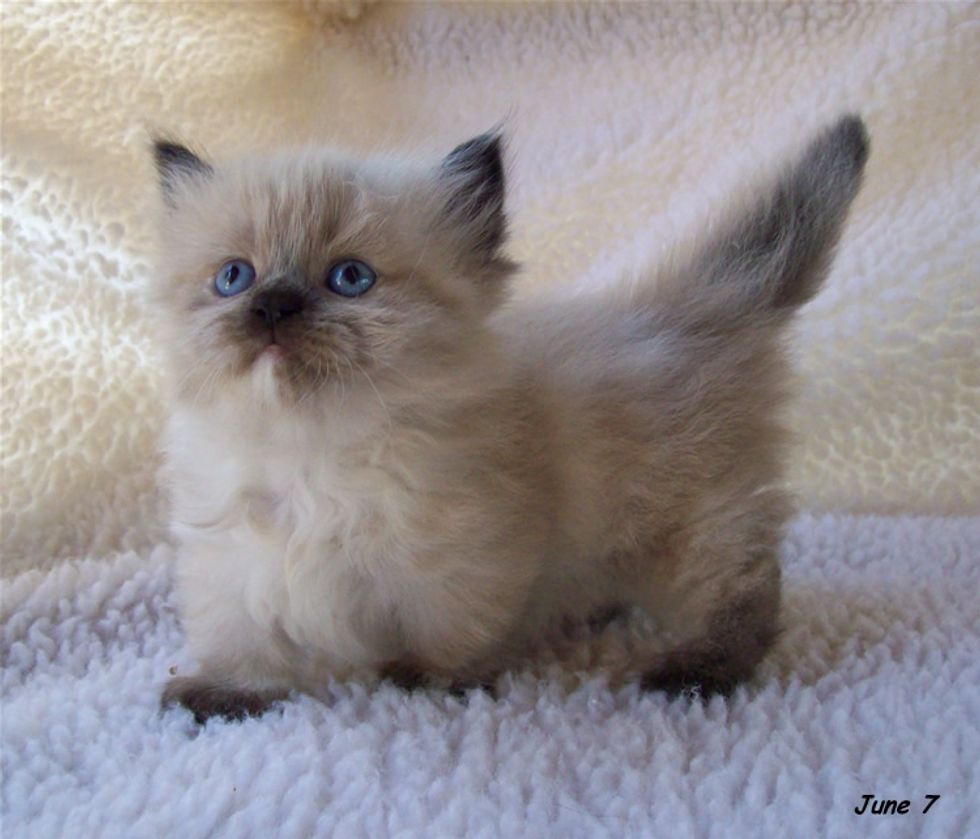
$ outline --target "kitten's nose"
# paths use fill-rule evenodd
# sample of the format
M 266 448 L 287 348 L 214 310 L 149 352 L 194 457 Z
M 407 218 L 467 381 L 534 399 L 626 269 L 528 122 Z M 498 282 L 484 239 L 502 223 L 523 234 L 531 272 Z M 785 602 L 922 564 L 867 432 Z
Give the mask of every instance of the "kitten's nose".
M 305 303 L 303 295 L 297 291 L 284 289 L 271 289 L 258 294 L 254 300 L 251 311 L 264 319 L 267 324 L 272 325 L 285 318 L 299 313 L 304 309 Z

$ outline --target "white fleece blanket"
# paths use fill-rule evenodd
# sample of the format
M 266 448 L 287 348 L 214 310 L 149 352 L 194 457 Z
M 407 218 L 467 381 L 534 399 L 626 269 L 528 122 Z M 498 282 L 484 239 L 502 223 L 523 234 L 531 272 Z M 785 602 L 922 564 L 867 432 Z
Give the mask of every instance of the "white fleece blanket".
M 980 85 L 980 8 L 975 4 L 580 5 L 366 4 L 347 3 L 2 4 L 2 492 L 0 515 L 3 582 L 0 832 L 7 836 L 311 835 L 542 836 L 980 836 L 977 564 L 980 557 Z M 181 712 L 157 714 L 155 697 L 171 666 L 184 670 L 172 598 L 164 506 L 155 484 L 156 440 L 166 410 L 143 290 L 151 275 L 153 174 L 145 146 L 151 128 L 172 130 L 214 155 L 319 140 L 358 150 L 412 147 L 438 153 L 502 120 L 508 133 L 513 254 L 527 266 L 517 288 L 611 281 L 660 257 L 671 242 L 695 232 L 742 182 L 776 164 L 816 129 L 846 109 L 863 113 L 873 137 L 872 159 L 827 289 L 803 314 L 795 343 L 803 389 L 791 416 L 800 438 L 791 478 L 805 509 L 828 513 L 799 519 L 786 546 L 787 634 L 754 683 L 727 704 L 670 704 L 619 682 L 624 659 L 643 634 L 624 624 L 565 645 L 536 670 L 508 680 L 496 701 L 337 686 L 330 708 L 302 699 L 261 720 L 194 730 Z M 863 794 L 910 801 L 910 815 L 856 816 Z M 921 814 L 927 793 L 942 797 Z
M 641 693 L 634 683 L 612 687 L 606 677 L 642 639 L 614 625 L 594 640 L 582 639 L 561 654 L 564 663 L 505 678 L 495 700 L 477 691 L 465 703 L 439 692 L 408 695 L 398 689 L 335 685 L 330 706 L 302 697 L 259 719 L 196 728 L 187 712 L 158 710 L 158 690 L 171 667 L 183 668 L 170 579 L 171 554 L 165 549 L 27 574 L 8 586 L 3 626 L 3 836 L 207 837 L 412 836 L 439 837 L 854 837 L 980 837 L 980 693 L 980 641 L 977 608 L 980 520 L 825 516 L 798 520 L 784 549 L 787 574 L 785 634 L 752 687 L 703 705 Z M 912 802 L 907 815 L 855 815 L 865 795 Z M 606 666 L 571 674 L 590 657 Z M 941 796 L 926 814 L 927 795 Z

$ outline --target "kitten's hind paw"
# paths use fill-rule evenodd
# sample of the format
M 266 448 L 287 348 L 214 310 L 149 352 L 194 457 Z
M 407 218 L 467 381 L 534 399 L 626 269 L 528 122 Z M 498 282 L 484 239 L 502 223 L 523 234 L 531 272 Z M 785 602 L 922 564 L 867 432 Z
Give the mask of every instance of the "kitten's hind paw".
M 673 660 L 669 659 L 662 665 L 644 674 L 641 680 L 641 686 L 644 690 L 664 692 L 671 699 L 682 695 L 695 699 L 707 700 L 716 695 L 728 697 L 742 680 L 738 675 L 729 671 L 719 662 L 686 661 L 679 658 Z
M 383 680 L 391 683 L 398 688 L 407 692 L 414 692 L 428 687 L 431 683 L 431 678 L 423 669 L 411 663 L 399 661 L 389 663 L 382 668 L 380 675 Z
M 448 693 L 452 696 L 460 701 L 464 704 L 468 704 L 470 694 L 474 691 L 480 691 L 492 700 L 497 700 L 498 698 L 496 679 L 491 677 L 454 681 L 448 688 Z
M 191 711 L 197 724 L 202 725 L 212 717 L 218 717 L 230 721 L 239 721 L 249 717 L 261 716 L 277 698 L 279 698 L 217 684 L 200 677 L 177 677 L 168 682 L 161 697 L 161 707 L 165 708 L 175 704 L 179 704 Z

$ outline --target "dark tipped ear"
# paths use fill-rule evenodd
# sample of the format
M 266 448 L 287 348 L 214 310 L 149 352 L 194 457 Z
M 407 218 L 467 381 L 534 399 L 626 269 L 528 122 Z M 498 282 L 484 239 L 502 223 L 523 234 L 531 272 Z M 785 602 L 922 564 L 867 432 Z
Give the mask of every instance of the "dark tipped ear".
M 504 210 L 505 181 L 500 132 L 493 130 L 457 146 L 441 164 L 440 176 L 448 189 L 448 199 L 444 210 L 447 220 L 464 231 L 469 247 L 486 259 L 492 259 L 506 238 L 506 218 Z
M 175 195 L 179 184 L 189 179 L 210 177 L 213 173 L 212 167 L 184 146 L 170 140 L 159 138 L 153 142 L 154 157 L 164 198 L 170 207 L 174 205 Z

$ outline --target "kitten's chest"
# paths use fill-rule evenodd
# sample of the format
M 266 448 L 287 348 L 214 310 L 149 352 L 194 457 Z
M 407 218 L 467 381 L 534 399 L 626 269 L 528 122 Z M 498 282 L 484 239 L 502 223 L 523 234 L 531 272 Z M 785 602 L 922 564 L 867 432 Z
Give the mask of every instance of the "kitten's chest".
M 332 460 L 308 458 L 304 463 L 278 464 L 266 469 L 260 482 L 247 490 L 247 527 L 260 547 L 252 578 L 269 592 L 276 591 L 280 625 L 288 636 L 305 647 L 330 650 L 348 663 L 375 666 L 380 660 L 398 656 L 393 637 L 386 631 L 409 567 L 415 537 L 412 495 L 386 470 L 357 459 Z
M 178 527 L 225 538 L 255 557 L 266 570 L 295 574 L 304 564 L 314 562 L 326 569 L 351 565 L 368 574 L 392 559 L 394 546 L 403 541 L 412 527 L 418 487 L 409 486 L 406 478 L 422 471 L 391 440 L 369 439 L 358 445 L 344 445 L 314 436 L 282 443 L 222 434 L 218 423 L 202 421 L 193 414 L 175 417 L 168 446 L 174 478 L 175 521 Z
M 270 463 L 242 489 L 247 524 L 259 536 L 276 542 L 287 571 L 306 561 L 326 562 L 338 567 L 351 566 L 370 574 L 391 559 L 393 548 L 413 517 L 413 495 L 399 482 L 391 469 L 371 464 L 371 457 L 347 456 L 341 458 L 308 456 L 300 460 Z
M 443 469 L 430 439 L 417 433 L 360 434 L 360 446 L 340 429 L 302 428 L 297 431 L 273 425 L 256 433 L 235 433 L 236 416 L 218 418 L 187 410 L 174 416 L 168 432 L 167 451 L 173 480 L 174 530 L 183 543 L 184 578 L 205 580 L 209 590 L 240 607 L 263 632 L 281 633 L 302 649 L 331 655 L 331 668 L 373 666 L 399 655 L 397 623 L 406 594 L 426 571 L 440 534 L 425 511 L 432 507 L 432 487 L 453 484 L 452 470 Z

